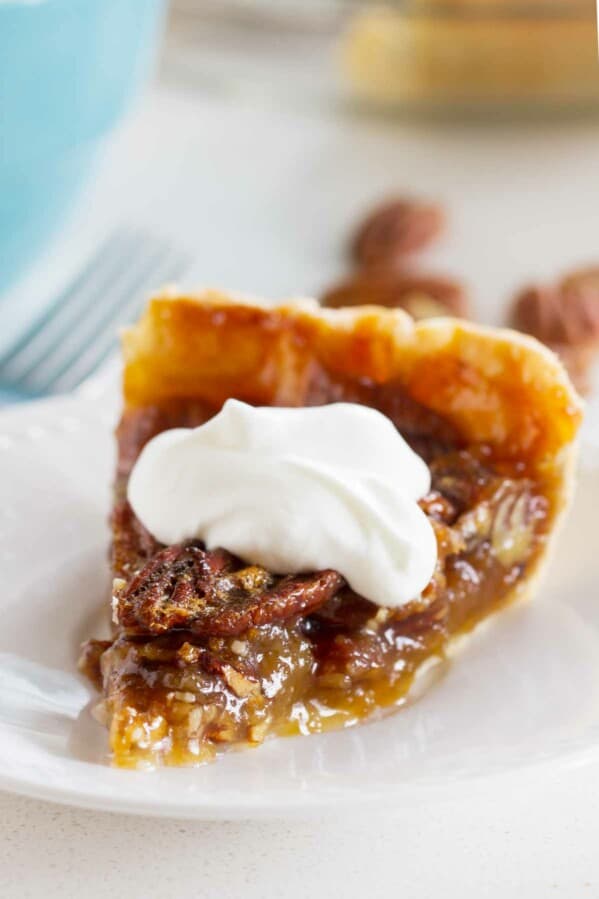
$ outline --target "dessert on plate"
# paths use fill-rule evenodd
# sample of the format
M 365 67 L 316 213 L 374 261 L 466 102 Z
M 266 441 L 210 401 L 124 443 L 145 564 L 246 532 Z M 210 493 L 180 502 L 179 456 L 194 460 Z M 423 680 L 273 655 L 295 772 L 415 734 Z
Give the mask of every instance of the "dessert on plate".
M 404 701 L 419 669 L 445 654 L 452 641 L 509 602 L 531 592 L 570 492 L 580 402 L 556 356 L 531 338 L 444 317 L 415 323 L 404 311 L 365 306 L 333 311 L 306 301 L 273 307 L 208 291 L 198 296 L 157 295 L 140 321 L 124 334 L 124 408 L 117 432 L 118 458 L 112 517 L 113 638 L 87 642 L 80 664 L 103 691 L 97 714 L 108 725 L 112 762 L 123 767 L 195 764 L 210 760 L 221 747 L 258 745 L 271 735 L 306 734 L 352 725 Z

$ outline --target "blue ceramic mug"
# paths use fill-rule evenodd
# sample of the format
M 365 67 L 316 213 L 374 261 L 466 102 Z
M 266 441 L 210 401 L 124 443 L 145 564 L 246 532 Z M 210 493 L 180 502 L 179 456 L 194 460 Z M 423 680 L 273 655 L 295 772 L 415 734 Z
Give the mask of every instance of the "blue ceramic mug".
M 122 115 L 143 84 L 155 58 L 167 0 L 0 0 L 0 291 L 31 262 L 58 225 L 91 172 L 107 133 Z

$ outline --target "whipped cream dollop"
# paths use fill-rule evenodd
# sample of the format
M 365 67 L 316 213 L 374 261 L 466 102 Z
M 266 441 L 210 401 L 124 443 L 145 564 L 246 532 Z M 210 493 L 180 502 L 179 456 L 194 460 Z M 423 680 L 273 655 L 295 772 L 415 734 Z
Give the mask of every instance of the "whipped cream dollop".
M 167 545 L 198 537 L 210 548 L 223 547 L 250 563 L 261 565 L 278 575 L 333 568 L 342 574 L 354 591 L 382 606 L 398 607 L 417 597 L 431 580 L 437 557 L 437 544 L 431 524 L 416 502 L 430 490 L 429 467 L 414 453 L 385 415 L 368 407 L 347 403 L 305 408 L 256 408 L 236 400 L 228 400 L 218 414 L 197 429 L 174 429 L 160 433 L 145 446 L 131 473 L 127 494 L 135 514 L 154 537 Z

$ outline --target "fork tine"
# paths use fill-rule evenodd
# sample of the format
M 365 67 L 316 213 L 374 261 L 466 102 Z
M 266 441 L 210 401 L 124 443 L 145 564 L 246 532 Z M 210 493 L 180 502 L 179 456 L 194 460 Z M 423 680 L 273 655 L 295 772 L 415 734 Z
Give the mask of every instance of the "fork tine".
M 132 234 L 125 231 L 118 231 L 104 241 L 102 245 L 71 284 L 64 289 L 50 306 L 0 359 L 0 373 L 2 380 L 13 381 L 29 355 L 40 344 L 39 337 L 45 337 L 47 341 L 48 327 L 55 331 L 65 317 L 69 320 L 76 312 L 83 296 L 85 286 L 105 279 L 119 262 L 122 254 L 126 252 L 131 241 Z M 43 340 L 41 346 L 43 352 Z
M 67 392 L 73 389 L 95 371 L 111 352 L 116 343 L 118 326 L 126 324 L 132 320 L 143 306 L 147 288 L 164 283 L 180 275 L 188 263 L 188 259 L 181 254 L 175 254 L 153 272 L 151 278 L 146 279 L 147 284 L 138 286 L 132 293 L 131 299 L 122 310 L 122 314 L 108 322 L 92 344 L 66 369 L 58 377 L 48 388 L 52 393 Z
M 144 264 L 147 257 L 148 247 L 137 239 L 132 246 L 130 241 L 114 260 L 109 260 L 103 277 L 91 284 L 82 286 L 81 294 L 71 313 L 51 321 L 40 335 L 32 351 L 25 350 L 19 360 L 8 367 L 8 379 L 27 391 L 44 391 L 47 374 L 64 354 L 65 348 L 77 342 L 78 335 L 91 329 L 97 320 L 101 320 L 109 311 L 111 303 L 113 286 L 138 266 Z M 6 369 L 0 375 L 7 378 Z
M 127 267 L 120 269 L 116 277 L 107 287 L 101 297 L 91 297 L 97 301 L 92 305 L 87 301 L 85 306 L 87 313 L 78 320 L 75 327 L 68 330 L 64 336 L 40 362 L 28 370 L 19 381 L 20 388 L 31 393 L 44 393 L 55 380 L 75 362 L 81 353 L 94 338 L 96 332 L 118 315 L 121 304 L 129 296 L 132 289 L 145 281 L 162 261 L 165 254 L 164 249 L 158 247 L 153 240 L 149 246 L 140 244 L 134 256 Z

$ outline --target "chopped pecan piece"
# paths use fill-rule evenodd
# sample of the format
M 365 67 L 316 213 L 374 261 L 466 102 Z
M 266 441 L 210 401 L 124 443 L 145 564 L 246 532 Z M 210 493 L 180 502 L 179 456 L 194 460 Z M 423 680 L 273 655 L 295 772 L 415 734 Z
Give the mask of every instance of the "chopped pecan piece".
M 170 630 L 183 629 L 197 634 L 223 636 L 239 634 L 250 628 L 288 619 L 317 609 L 343 587 L 345 582 L 337 572 L 330 570 L 277 578 L 259 566 L 243 567 L 241 562 L 225 550 L 204 551 L 197 543 L 170 546 L 157 553 L 114 599 L 116 623 L 130 633 L 145 634 L 159 634 Z
M 112 641 L 105 640 L 89 639 L 82 645 L 78 663 L 78 670 L 87 677 L 100 689 L 102 681 L 101 666 L 101 658 L 104 652 L 112 645 Z
M 389 268 L 362 269 L 342 283 L 328 290 L 321 299 L 322 305 L 333 308 L 361 305 L 378 305 L 393 308 L 402 308 L 416 320 L 438 316 L 465 316 L 467 312 L 467 303 L 466 292 L 459 282 L 444 277 L 399 271 Z
M 376 208 L 364 221 L 359 228 L 353 240 L 351 249 L 354 260 L 361 265 L 389 265 L 408 254 L 421 249 L 436 237 L 443 227 L 444 217 L 441 207 L 437 205 L 408 199 L 396 199 L 387 202 Z
M 438 491 L 432 490 L 418 503 L 428 517 L 446 525 L 452 524 L 457 515 L 455 506 L 450 499 L 444 496 Z
M 446 502 L 450 502 L 454 508 L 456 515 L 474 507 L 478 501 L 482 492 L 492 481 L 492 473 L 484 464 L 467 451 L 452 452 L 433 461 L 430 466 L 433 489 L 439 493 Z

